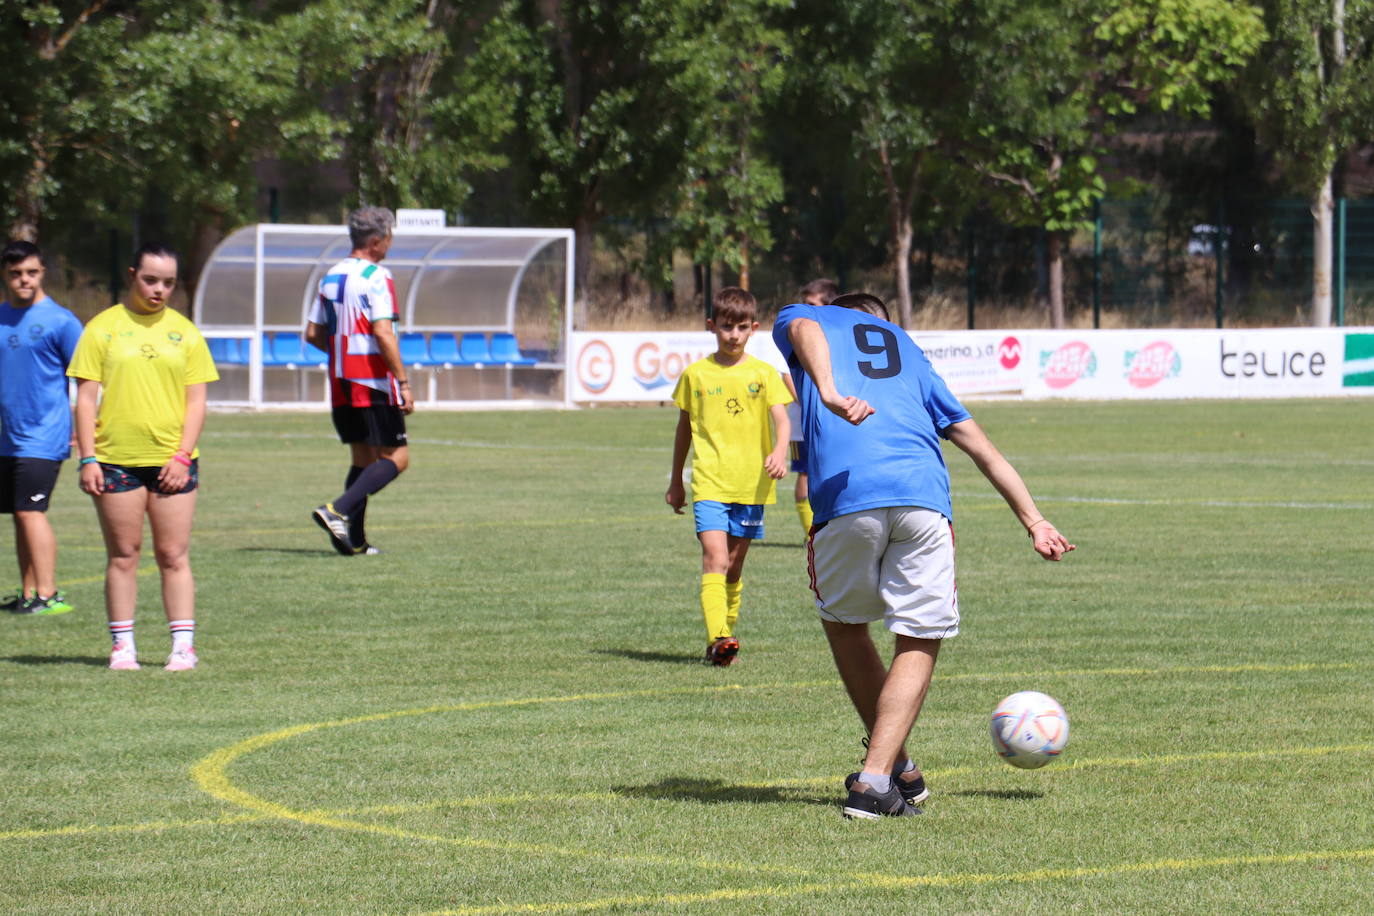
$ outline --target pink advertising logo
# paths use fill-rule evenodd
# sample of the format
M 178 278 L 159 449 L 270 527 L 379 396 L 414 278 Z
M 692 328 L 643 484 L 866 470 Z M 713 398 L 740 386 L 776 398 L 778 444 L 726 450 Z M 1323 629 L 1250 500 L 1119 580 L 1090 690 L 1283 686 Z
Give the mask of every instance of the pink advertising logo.
M 1125 351 L 1125 372 L 1128 383 L 1138 389 L 1148 388 L 1167 378 L 1177 377 L 1181 372 L 1182 363 L 1180 355 L 1169 342 L 1161 340 L 1151 343 L 1139 351 Z
M 709 354 L 705 353 L 693 354 L 684 350 L 672 349 L 665 349 L 656 342 L 650 340 L 640 345 L 633 357 L 633 378 L 647 391 L 674 384 L 681 375 L 687 366 Z
M 615 360 L 613 352 L 608 344 L 599 339 L 594 339 L 585 344 L 577 359 L 577 373 L 579 381 L 585 390 L 592 394 L 601 394 L 610 386 L 615 374 Z
M 1014 369 L 1020 363 L 1022 355 L 1022 346 L 1018 338 L 1013 336 L 1008 336 L 998 345 L 997 353 L 1001 366 L 1008 370 Z
M 1042 351 L 1040 357 L 1041 375 L 1047 386 L 1053 389 L 1062 389 L 1068 387 L 1081 378 L 1091 378 L 1095 376 L 1097 365 L 1096 357 L 1091 347 L 1083 341 L 1074 341 L 1063 345 L 1053 351 Z

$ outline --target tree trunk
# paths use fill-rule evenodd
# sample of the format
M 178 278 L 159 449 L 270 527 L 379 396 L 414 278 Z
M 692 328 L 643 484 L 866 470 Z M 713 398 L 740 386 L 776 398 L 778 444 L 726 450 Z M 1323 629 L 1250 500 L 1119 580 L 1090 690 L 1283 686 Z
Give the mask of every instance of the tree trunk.
M 909 212 L 904 211 L 894 227 L 895 239 L 894 251 L 895 269 L 895 278 L 898 294 L 898 323 L 905 328 L 911 325 L 913 307 L 912 302 L 910 272 L 913 231 Z
M 573 219 L 574 241 L 574 288 L 575 292 L 574 313 L 574 326 L 583 328 L 587 326 L 593 248 L 594 244 L 594 218 L 588 213 L 584 211 L 577 214 Z
M 192 307 L 203 270 L 216 246 L 224 236 L 224 214 L 210 209 L 201 208 L 195 225 L 191 227 L 190 249 L 180 266 L 180 282 L 187 296 L 188 310 Z M 193 320 L 200 318 L 192 315 Z
M 1332 300 L 1331 277 L 1333 261 L 1334 207 L 1332 178 L 1328 172 L 1310 207 L 1314 222 L 1313 257 L 1313 290 L 1311 304 L 1311 325 L 1315 327 L 1330 327 L 1332 318 Z
M 748 239 L 741 239 L 740 246 L 740 254 L 741 262 L 739 271 L 738 286 L 747 292 L 750 288 L 750 255 Z
M 1053 329 L 1061 329 L 1065 327 L 1065 318 L 1063 280 L 1063 259 L 1062 250 L 1063 232 L 1051 231 L 1046 234 L 1046 256 L 1048 269 L 1050 322 Z
M 920 162 L 913 166 L 907 196 L 903 197 L 902 189 L 896 184 L 894 168 L 886 140 L 879 142 L 879 162 L 888 199 L 890 224 L 893 234 L 893 267 L 898 299 L 898 324 L 907 328 L 912 322 L 912 303 L 910 281 L 910 267 L 913 233 L 910 209 L 920 169 Z
M 19 184 L 15 198 L 16 216 L 8 227 L 8 238 L 37 243 L 39 238 L 38 227 L 44 197 L 43 188 L 47 175 L 48 158 L 41 134 L 31 138 L 32 159 L 26 172 Z

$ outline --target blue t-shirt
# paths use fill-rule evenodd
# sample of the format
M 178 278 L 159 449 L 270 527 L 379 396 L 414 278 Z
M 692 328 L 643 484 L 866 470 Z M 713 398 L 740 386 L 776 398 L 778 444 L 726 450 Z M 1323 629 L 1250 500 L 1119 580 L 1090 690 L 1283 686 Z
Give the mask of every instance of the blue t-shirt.
M 791 369 L 801 407 L 809 480 L 809 496 L 816 524 L 857 511 L 884 507 L 915 506 L 932 509 L 952 519 L 948 473 L 938 440 L 946 427 L 971 417 L 933 369 L 928 358 L 902 328 L 861 311 L 835 306 L 793 305 L 782 309 L 773 330 L 774 340 Z M 797 360 L 787 334 L 789 324 L 800 317 L 817 321 L 829 344 L 834 382 L 840 394 L 865 399 L 876 412 L 857 427 L 829 411 L 821 402 L 816 387 Z
M 47 296 L 27 308 L 15 308 L 7 302 L 0 302 L 0 455 L 62 460 L 69 456 L 72 419 L 66 372 L 82 330 L 80 320 Z

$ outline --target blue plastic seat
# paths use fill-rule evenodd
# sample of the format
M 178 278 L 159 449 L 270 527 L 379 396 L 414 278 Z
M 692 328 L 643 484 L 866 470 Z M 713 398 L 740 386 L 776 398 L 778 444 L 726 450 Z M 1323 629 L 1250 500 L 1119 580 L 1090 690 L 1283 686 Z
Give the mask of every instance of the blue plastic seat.
M 234 362 L 232 349 L 233 339 L 227 338 L 207 337 L 206 341 L 211 356 L 216 364 L 222 365 Z
M 534 365 L 536 361 L 532 358 L 526 357 L 520 352 L 516 336 L 507 332 L 500 332 L 492 334 L 490 348 L 494 362 L 520 366 Z
M 430 338 L 430 357 L 435 365 L 451 366 L 463 362 L 459 351 L 457 336 L 450 332 L 436 332 Z
M 277 332 L 273 338 L 271 347 L 273 363 L 279 365 L 303 365 L 307 363 L 304 347 L 304 342 L 300 334 L 296 332 Z
M 459 344 L 460 359 L 463 364 L 476 365 L 490 364 L 495 361 L 492 356 L 486 335 L 481 333 L 473 332 L 463 333 Z
M 405 364 L 413 366 L 428 365 L 432 363 L 425 335 L 418 332 L 405 332 L 399 336 L 399 348 L 401 361 Z

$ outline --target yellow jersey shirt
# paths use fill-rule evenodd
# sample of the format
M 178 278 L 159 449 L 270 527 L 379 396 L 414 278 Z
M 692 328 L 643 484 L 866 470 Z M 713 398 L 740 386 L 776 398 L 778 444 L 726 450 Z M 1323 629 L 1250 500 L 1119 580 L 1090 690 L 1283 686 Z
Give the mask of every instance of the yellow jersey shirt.
M 722 366 L 711 355 L 688 366 L 679 379 L 673 397 L 674 403 L 690 415 L 693 442 L 692 491 L 693 501 L 707 500 L 756 505 L 775 503 L 775 482 L 764 469 L 764 459 L 775 445 L 769 412 L 773 405 L 785 405 L 792 400 L 777 370 L 758 358 L 747 355 L 733 366 Z
M 132 467 L 160 467 L 166 463 L 180 445 L 186 409 L 186 386 L 218 380 L 218 375 L 204 338 L 190 320 L 167 307 L 151 315 L 139 314 L 118 303 L 95 316 L 84 328 L 66 375 L 101 382 L 102 390 L 96 425 L 96 458 L 103 463 Z

